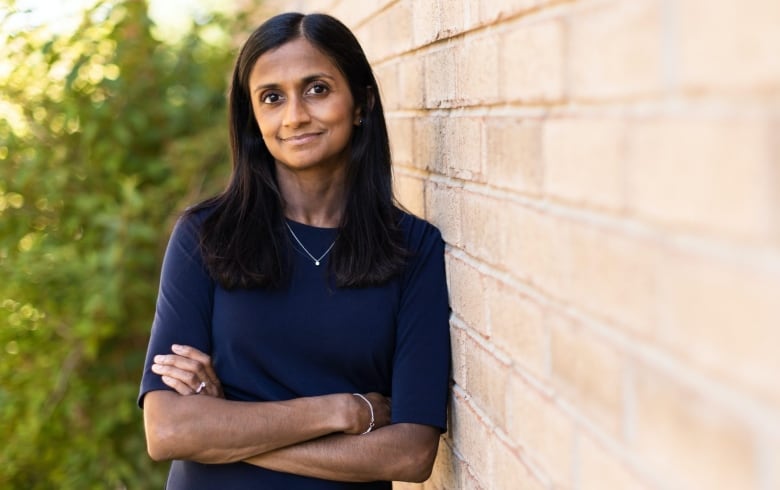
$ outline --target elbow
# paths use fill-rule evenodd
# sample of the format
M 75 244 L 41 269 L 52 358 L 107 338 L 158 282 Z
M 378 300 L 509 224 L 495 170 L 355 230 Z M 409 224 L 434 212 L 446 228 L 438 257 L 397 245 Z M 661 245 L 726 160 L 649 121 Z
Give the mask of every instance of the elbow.
M 429 479 L 432 473 L 434 464 L 434 460 L 432 459 L 429 461 L 423 461 L 419 462 L 411 468 L 409 468 L 408 474 L 405 481 L 413 483 L 422 483 Z
M 397 480 L 414 483 L 422 483 L 429 479 L 432 473 L 437 452 L 438 446 L 438 438 L 433 444 L 426 444 L 414 451 L 408 453 L 409 457 L 406 459 L 402 473 Z
M 182 416 L 177 408 L 178 395 L 160 391 L 147 394 L 144 407 L 144 425 L 146 440 L 147 452 L 151 459 L 159 462 L 182 458 L 181 450 L 186 446 L 181 439 L 181 434 L 187 434 L 187 429 L 182 426 L 182 421 L 188 420 L 186 416 Z
M 147 452 L 151 459 L 157 462 L 161 462 L 168 461 L 176 458 L 173 449 L 176 445 L 172 440 L 172 430 L 161 423 L 151 424 L 147 423 L 146 430 L 146 434 Z

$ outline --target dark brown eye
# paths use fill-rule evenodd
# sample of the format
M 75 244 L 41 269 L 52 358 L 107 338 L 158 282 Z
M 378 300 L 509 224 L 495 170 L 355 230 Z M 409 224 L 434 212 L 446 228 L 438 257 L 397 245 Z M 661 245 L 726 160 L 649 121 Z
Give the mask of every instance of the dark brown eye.
M 320 83 L 314 83 L 310 88 L 307 93 L 316 95 L 320 95 L 325 93 L 328 91 L 328 87 L 324 84 Z
M 268 104 L 272 104 L 278 102 L 281 98 L 282 97 L 278 94 L 273 92 L 262 94 L 261 101 L 264 103 Z

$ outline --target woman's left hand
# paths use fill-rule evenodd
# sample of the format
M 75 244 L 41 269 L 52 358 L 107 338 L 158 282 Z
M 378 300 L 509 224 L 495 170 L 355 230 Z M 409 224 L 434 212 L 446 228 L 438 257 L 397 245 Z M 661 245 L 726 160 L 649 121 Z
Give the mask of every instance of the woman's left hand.
M 153 372 L 162 376 L 162 381 L 181 395 L 203 394 L 224 399 L 221 383 L 214 371 L 210 356 L 193 347 L 174 344 L 172 348 L 173 354 L 154 356 L 154 363 L 151 368 Z

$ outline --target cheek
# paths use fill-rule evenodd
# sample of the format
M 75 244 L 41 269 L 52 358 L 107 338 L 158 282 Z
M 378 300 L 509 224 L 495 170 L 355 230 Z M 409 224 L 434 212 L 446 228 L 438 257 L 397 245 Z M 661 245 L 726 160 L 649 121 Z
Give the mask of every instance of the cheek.
M 261 136 L 264 140 L 268 136 L 272 135 L 272 132 L 267 121 L 256 117 L 255 120 Z
M 263 139 L 268 132 L 267 122 L 259 116 L 257 108 L 253 101 L 252 108 L 253 116 L 258 129 L 259 129 L 261 135 Z

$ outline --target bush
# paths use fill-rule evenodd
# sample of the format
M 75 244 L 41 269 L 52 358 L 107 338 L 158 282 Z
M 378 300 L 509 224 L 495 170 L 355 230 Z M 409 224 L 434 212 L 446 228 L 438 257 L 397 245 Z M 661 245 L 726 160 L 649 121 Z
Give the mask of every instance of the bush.
M 167 465 L 155 465 L 146 455 L 141 413 L 135 403 L 154 305 L 161 255 L 172 221 L 185 206 L 222 186 L 227 175 L 226 80 L 234 54 L 226 42 L 203 42 L 203 33 L 239 28 L 235 22 L 216 17 L 196 26 L 186 38 L 172 46 L 154 38 L 144 1 L 102 1 L 88 11 L 76 33 L 52 37 L 39 29 L 18 33 L 5 40 L 6 71 L 0 66 L 0 109 L 6 117 L 0 119 L 0 358 L 0 487 L 21 489 L 162 488 Z M 7 25 L 15 14 L 9 12 L 2 21 Z

